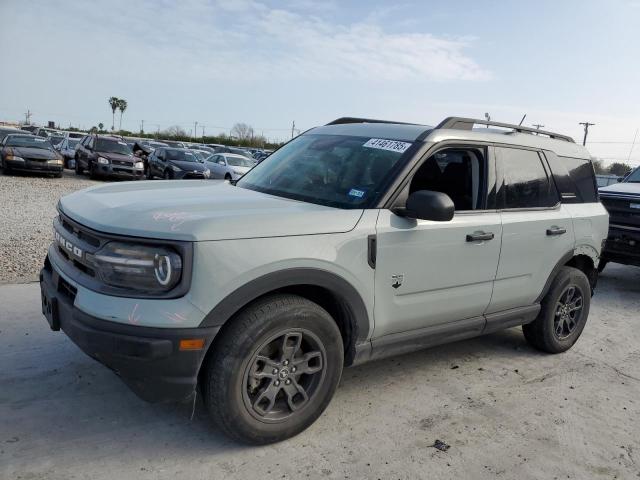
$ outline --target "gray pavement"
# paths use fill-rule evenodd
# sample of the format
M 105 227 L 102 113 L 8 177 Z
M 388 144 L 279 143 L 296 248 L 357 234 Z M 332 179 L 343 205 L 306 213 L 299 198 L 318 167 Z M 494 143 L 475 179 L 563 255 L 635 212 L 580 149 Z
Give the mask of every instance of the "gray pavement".
M 113 373 L 86 356 L 61 333 L 51 332 L 40 314 L 38 284 L 0 285 L 0 479 L 154 479 L 158 478 L 231 479 L 328 478 L 332 479 L 497 478 L 572 478 L 640 478 L 640 269 L 609 265 L 602 276 L 586 329 L 573 350 L 561 355 L 545 355 L 528 348 L 519 328 L 345 370 L 339 390 L 326 412 L 309 430 L 292 439 L 269 447 L 245 447 L 229 441 L 213 428 L 199 402 L 192 421 L 188 405 L 149 405 L 136 398 Z M 431 447 L 437 438 L 451 446 L 446 452 Z

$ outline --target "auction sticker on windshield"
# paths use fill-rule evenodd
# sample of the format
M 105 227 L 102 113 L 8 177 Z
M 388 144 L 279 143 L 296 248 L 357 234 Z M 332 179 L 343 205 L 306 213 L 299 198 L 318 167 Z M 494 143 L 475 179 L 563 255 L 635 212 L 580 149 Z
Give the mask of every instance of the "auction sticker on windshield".
M 381 139 L 372 138 L 366 142 L 363 146 L 369 148 L 373 148 L 403 153 L 411 146 L 411 143 L 404 142 L 391 140 Z

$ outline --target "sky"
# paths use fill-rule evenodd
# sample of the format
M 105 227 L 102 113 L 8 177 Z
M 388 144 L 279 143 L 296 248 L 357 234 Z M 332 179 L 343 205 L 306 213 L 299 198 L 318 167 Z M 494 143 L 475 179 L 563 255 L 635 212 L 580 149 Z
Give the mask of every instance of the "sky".
M 162 0 L 44 1 L 0 0 L 2 74 L 0 78 L 0 120 L 23 120 L 26 110 L 33 112 L 32 121 L 42 124 L 51 119 L 63 127 L 71 125 L 87 128 L 101 123 L 110 127 L 113 118 L 107 100 L 111 95 L 126 99 L 129 105 L 122 118 L 123 129 L 153 131 L 178 124 L 190 133 L 198 121 L 198 135 L 226 132 L 237 122 L 246 122 L 270 139 L 285 140 L 291 137 L 292 121 L 300 132 L 343 116 L 360 116 L 435 125 L 449 115 L 483 118 L 486 111 L 493 120 L 518 124 L 525 113 L 524 125 L 543 124 L 545 129 L 567 134 L 582 143 L 583 129 L 579 122 L 591 121 L 587 147 L 595 157 L 640 165 L 640 135 L 631 147 L 640 122 L 640 0 L 438 1 L 228 0 Z

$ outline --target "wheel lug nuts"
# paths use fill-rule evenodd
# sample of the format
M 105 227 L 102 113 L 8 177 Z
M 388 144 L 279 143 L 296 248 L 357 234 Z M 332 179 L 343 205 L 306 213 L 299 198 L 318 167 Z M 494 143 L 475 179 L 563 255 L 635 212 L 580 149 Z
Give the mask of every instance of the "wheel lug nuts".
M 278 374 L 279 370 L 276 368 L 274 368 L 272 372 L 274 374 Z
M 290 378 L 289 380 L 288 378 L 285 382 L 285 384 L 289 385 L 291 382 Z
M 284 360 L 283 365 L 285 365 L 285 366 L 289 364 L 289 361 L 288 360 Z
M 280 385 L 280 381 L 276 381 L 274 382 L 275 386 L 279 386 Z

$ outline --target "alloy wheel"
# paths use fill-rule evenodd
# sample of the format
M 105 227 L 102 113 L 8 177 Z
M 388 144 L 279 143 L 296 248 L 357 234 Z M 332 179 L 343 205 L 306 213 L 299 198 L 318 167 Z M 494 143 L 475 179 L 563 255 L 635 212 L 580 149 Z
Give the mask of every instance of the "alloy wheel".
M 243 398 L 245 406 L 252 416 L 262 421 L 272 423 L 284 421 L 301 410 L 311 402 L 323 383 L 326 369 L 326 352 L 324 346 L 317 336 L 306 330 L 296 329 L 281 332 L 271 337 L 256 350 L 246 367 L 243 382 Z
M 575 330 L 578 325 L 582 315 L 582 310 L 584 305 L 583 292 L 576 285 L 568 285 L 560 296 L 556 305 L 554 323 L 554 332 L 557 338 L 562 340 L 570 336 Z

